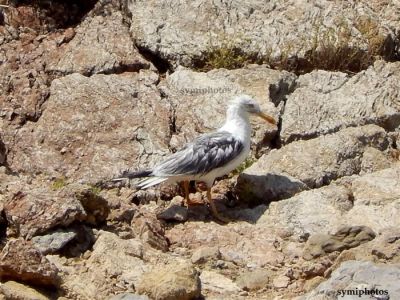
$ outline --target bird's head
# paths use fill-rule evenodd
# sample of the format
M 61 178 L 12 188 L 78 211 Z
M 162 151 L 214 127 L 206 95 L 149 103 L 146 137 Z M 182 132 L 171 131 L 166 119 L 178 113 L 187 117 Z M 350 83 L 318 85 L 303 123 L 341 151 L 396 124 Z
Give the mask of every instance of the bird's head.
M 262 118 L 268 122 L 275 125 L 276 123 L 275 119 L 272 117 L 263 113 L 261 109 L 259 104 L 250 96 L 246 95 L 241 95 L 234 98 L 230 106 L 235 107 L 240 111 L 249 114 L 256 115 Z

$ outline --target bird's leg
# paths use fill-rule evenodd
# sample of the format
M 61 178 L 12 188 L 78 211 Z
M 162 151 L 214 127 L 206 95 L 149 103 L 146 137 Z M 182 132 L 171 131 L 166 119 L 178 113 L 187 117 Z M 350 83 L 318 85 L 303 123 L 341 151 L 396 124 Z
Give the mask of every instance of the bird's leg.
M 207 198 L 211 208 L 213 214 L 215 218 L 216 218 L 220 221 L 224 223 L 228 223 L 230 220 L 220 215 L 217 210 L 214 202 L 211 196 L 211 188 L 207 187 Z
M 185 200 L 188 206 L 190 201 L 189 196 L 189 182 L 190 181 L 186 180 L 184 181 L 183 182 L 184 189 L 185 195 Z

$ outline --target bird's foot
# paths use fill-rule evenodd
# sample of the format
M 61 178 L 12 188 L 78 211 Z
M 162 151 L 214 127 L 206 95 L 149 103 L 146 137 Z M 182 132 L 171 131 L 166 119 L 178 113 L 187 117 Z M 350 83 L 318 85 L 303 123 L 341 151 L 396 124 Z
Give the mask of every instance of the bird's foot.
M 209 202 L 212 213 L 214 217 L 215 218 L 221 222 L 226 224 L 227 223 L 231 222 L 232 220 L 223 216 L 219 214 L 216 208 L 215 204 L 213 200 L 212 200 Z

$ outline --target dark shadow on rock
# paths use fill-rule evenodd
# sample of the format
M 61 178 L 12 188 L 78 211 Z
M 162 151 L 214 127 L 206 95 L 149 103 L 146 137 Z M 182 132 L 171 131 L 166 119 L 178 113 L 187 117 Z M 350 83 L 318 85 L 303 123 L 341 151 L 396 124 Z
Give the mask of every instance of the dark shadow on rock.
M 253 175 L 242 173 L 238 178 L 237 184 L 235 188 L 235 192 L 238 196 L 240 203 L 246 203 L 251 207 L 262 204 L 268 204 L 273 201 L 289 198 L 300 192 L 308 189 L 308 186 L 303 182 L 295 178 L 288 176 L 277 174 Z

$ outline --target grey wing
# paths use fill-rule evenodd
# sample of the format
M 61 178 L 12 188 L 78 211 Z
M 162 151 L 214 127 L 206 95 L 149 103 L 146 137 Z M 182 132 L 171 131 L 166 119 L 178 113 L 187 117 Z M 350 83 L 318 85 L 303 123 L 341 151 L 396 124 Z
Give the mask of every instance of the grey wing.
M 205 174 L 214 169 L 224 166 L 236 157 L 245 148 L 241 141 L 236 139 L 228 132 L 221 131 L 203 135 L 199 137 L 191 143 L 187 145 L 181 150 L 171 155 L 163 162 L 154 169 L 153 172 L 156 176 L 171 176 L 184 175 Z

